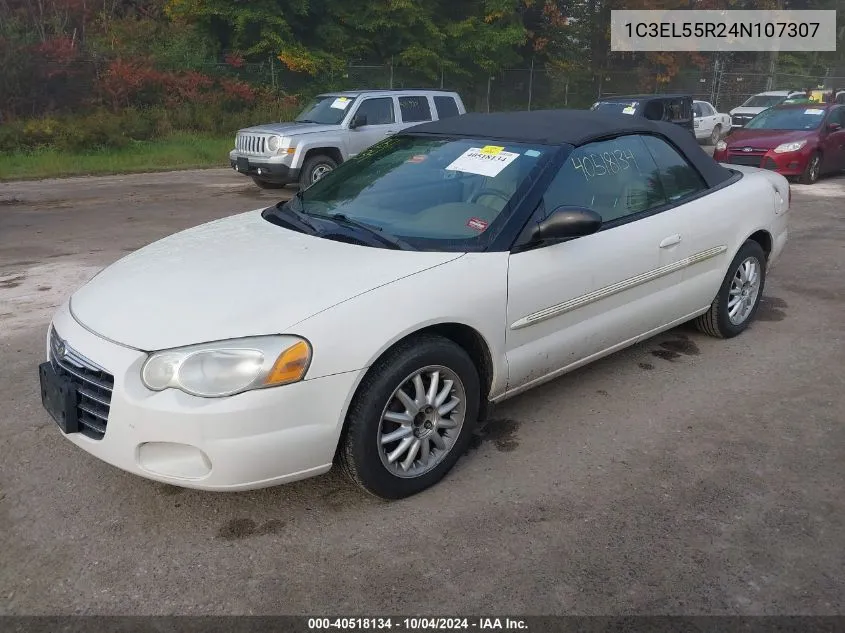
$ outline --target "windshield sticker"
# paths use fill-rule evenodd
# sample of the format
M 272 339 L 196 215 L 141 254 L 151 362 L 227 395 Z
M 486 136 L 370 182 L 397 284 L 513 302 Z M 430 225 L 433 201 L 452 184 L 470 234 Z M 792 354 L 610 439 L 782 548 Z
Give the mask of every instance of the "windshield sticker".
M 824 110 L 820 109 L 806 109 L 803 114 L 814 115 L 822 115 L 824 114 Z
M 473 217 L 467 221 L 467 226 L 476 230 L 480 232 L 485 230 L 488 226 L 488 223 L 482 219 Z
M 535 150 L 528 150 L 524 152 L 524 155 L 530 157 L 535 158 L 540 156 L 540 152 L 539 152 Z
M 630 115 L 634 115 L 636 110 L 635 104 L 630 106 L 627 106 L 621 111 L 625 114 Z
M 488 145 L 483 147 L 480 151 L 482 154 L 495 155 L 501 153 L 505 147 Z
M 418 164 L 424 162 L 427 158 L 427 156 L 425 155 L 415 155 L 411 157 L 406 161 L 407 163 Z
M 586 154 L 582 157 L 572 157 L 570 161 L 574 168 L 582 173 L 586 180 L 607 175 L 614 175 L 627 170 L 633 165 L 640 171 L 636 159 L 631 150 L 624 151 L 617 149 L 611 152 L 607 152 Z
M 336 109 L 345 110 L 351 102 L 349 98 L 345 97 L 338 97 L 333 102 L 330 107 Z
M 520 155 L 510 152 L 500 151 L 495 154 L 484 153 L 481 148 L 470 148 L 444 169 L 448 171 L 456 171 L 489 177 L 495 177 Z

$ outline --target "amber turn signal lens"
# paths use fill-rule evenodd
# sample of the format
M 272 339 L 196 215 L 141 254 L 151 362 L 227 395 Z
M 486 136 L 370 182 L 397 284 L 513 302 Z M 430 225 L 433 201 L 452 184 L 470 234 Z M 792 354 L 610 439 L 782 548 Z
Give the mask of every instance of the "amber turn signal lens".
M 280 354 L 268 376 L 265 382 L 266 385 L 280 385 L 298 381 L 304 377 L 310 363 L 311 355 L 310 346 L 304 341 L 300 341 L 287 349 Z

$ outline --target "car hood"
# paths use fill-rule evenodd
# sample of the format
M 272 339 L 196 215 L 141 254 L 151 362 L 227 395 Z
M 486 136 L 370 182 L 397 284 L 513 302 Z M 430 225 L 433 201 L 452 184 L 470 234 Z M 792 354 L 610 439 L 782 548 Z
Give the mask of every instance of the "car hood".
M 342 127 L 339 125 L 330 125 L 307 123 L 285 122 L 279 123 L 265 124 L 242 129 L 238 133 L 276 134 L 282 136 L 290 136 L 306 134 L 336 131 Z
M 71 311 L 77 320 L 92 332 L 118 343 L 146 352 L 217 340 L 289 332 L 289 328 L 315 314 L 385 284 L 459 258 L 463 254 L 390 250 L 343 243 L 295 232 L 266 221 L 257 210 L 215 221 L 173 235 L 134 252 L 103 270 L 71 297 Z
M 740 129 L 731 133 L 726 141 L 729 148 L 743 147 L 752 147 L 762 149 L 772 149 L 781 144 L 813 138 L 815 131 L 806 131 L 798 130 L 794 131 L 776 130 L 750 129 Z
M 738 107 L 730 110 L 730 115 L 755 115 L 769 108 L 766 107 Z

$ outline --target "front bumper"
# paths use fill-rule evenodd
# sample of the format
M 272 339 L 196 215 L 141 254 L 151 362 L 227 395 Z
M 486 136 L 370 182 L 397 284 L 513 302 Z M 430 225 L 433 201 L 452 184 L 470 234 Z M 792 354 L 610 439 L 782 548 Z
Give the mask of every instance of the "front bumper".
M 714 152 L 714 161 L 756 167 L 771 170 L 788 177 L 802 175 L 806 167 L 812 151 L 806 147 L 796 152 L 776 153 L 772 150 L 760 153 L 749 154 L 733 151 L 729 148 L 719 152 Z
M 331 468 L 346 409 L 361 372 L 349 372 L 275 388 L 253 391 L 226 398 L 198 398 L 173 389 L 157 392 L 146 390 L 140 379 L 140 371 L 147 354 L 97 337 L 75 321 L 66 304 L 54 316 L 53 327 L 70 347 L 101 366 L 115 377 L 105 434 L 100 441 L 75 432 L 64 436 L 74 444 L 109 464 L 143 477 L 183 487 L 217 491 L 247 490 L 280 484 L 324 473 Z
M 300 169 L 291 167 L 285 164 L 277 162 L 269 162 L 258 157 L 240 156 L 233 152 L 230 155 L 230 164 L 231 168 L 245 175 L 257 177 L 267 181 L 280 184 L 289 184 L 298 182 L 300 173 Z

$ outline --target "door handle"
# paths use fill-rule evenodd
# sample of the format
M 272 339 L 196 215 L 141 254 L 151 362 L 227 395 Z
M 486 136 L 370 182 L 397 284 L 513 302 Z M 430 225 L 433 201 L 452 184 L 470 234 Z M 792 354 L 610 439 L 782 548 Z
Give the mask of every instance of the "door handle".
M 659 247 L 662 248 L 667 248 L 674 245 L 681 243 L 681 234 L 676 234 L 665 238 L 660 242 Z

